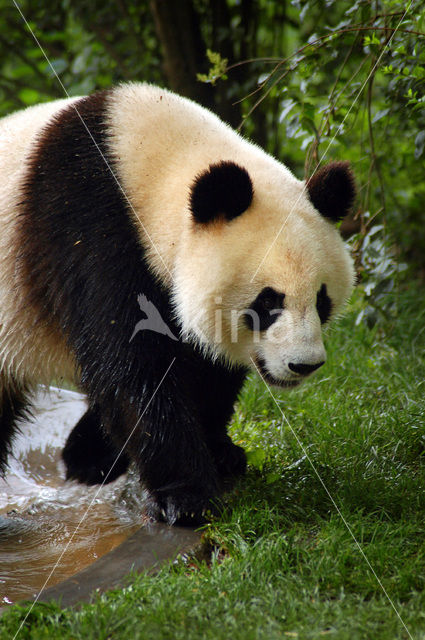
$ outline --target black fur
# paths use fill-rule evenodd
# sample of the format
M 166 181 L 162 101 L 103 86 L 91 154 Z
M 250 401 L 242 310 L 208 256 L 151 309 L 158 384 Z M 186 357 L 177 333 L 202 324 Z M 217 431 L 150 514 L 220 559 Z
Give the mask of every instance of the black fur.
M 67 480 L 75 479 L 88 485 L 105 484 L 113 481 L 127 471 L 130 461 L 125 452 L 121 452 L 114 445 L 109 435 L 101 426 L 101 412 L 96 408 L 92 408 L 85 413 L 69 435 L 62 454 L 66 467 L 66 476 Z
M 283 308 L 285 295 L 276 291 L 270 287 L 265 287 L 258 295 L 249 308 L 248 312 L 243 316 L 246 324 L 250 330 L 256 330 L 263 331 L 268 329 L 278 318 Z
M 228 161 L 210 165 L 208 169 L 197 177 L 192 187 L 190 198 L 190 207 L 196 222 L 206 224 L 223 217 L 229 221 L 242 214 L 251 204 L 253 197 L 253 187 L 251 179 L 247 171 L 235 163 Z
M 309 180 L 307 184 L 307 189 L 311 202 L 322 215 L 334 222 L 338 222 L 348 214 L 354 202 L 356 191 L 354 178 L 348 162 L 332 162 L 318 170 Z
M 327 293 L 327 287 L 323 283 L 317 295 L 316 302 L 316 306 L 319 317 L 322 324 L 326 323 L 329 319 L 332 311 L 332 302 L 330 298 Z
M 17 430 L 17 423 L 22 419 L 28 416 L 29 412 L 29 407 L 27 399 L 27 390 L 20 387 L 13 380 L 0 373 L 0 475 L 4 474 L 6 470 L 8 453 L 10 453 L 14 435 Z
M 143 294 L 154 304 L 174 335 L 179 335 L 179 330 L 172 318 L 168 293 L 150 271 L 125 199 L 99 152 L 98 147 L 114 169 L 107 145 L 107 91 L 81 100 L 64 110 L 45 128 L 31 160 L 27 176 L 21 224 L 21 264 L 28 297 L 38 321 L 54 323 L 64 336 L 81 372 L 81 385 L 88 395 L 90 406 L 98 408 L 99 420 L 112 440 L 106 449 L 125 447 L 126 456 L 136 463 L 142 480 L 150 492 L 151 513 L 157 518 L 161 512 L 171 524 L 185 512 L 201 512 L 220 491 L 220 472 L 228 471 L 228 464 L 221 464 L 222 453 L 228 459 L 235 449 L 226 439 L 226 425 L 245 374 L 244 369 L 230 370 L 219 364 L 213 364 L 189 345 L 152 331 L 139 331 L 130 343 L 135 326 L 141 318 L 137 295 Z M 86 482 L 89 473 L 83 469 L 76 471 L 80 462 L 73 447 L 68 473 Z M 97 426 L 94 419 L 86 417 L 71 437 L 70 443 L 87 428 L 89 442 Z M 97 149 L 80 119 L 81 115 L 96 141 Z M 232 471 L 239 473 L 243 466 L 238 462 Z M 83 467 L 85 453 L 80 452 Z

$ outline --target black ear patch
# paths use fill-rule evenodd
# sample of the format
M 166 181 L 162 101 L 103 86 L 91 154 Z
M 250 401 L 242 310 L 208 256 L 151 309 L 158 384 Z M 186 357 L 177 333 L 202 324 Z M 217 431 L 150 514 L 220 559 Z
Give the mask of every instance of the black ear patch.
M 216 164 L 211 164 L 207 170 L 197 176 L 191 190 L 190 201 L 190 208 L 196 222 L 206 224 L 220 217 L 224 217 L 228 222 L 243 213 L 251 204 L 253 197 L 253 187 L 251 179 L 246 169 L 230 161 L 223 161 Z
M 355 198 L 356 192 L 354 177 L 348 162 L 331 162 L 320 169 L 307 181 L 307 189 L 311 202 L 322 215 L 334 222 L 338 222 L 348 214 L 353 204 Z

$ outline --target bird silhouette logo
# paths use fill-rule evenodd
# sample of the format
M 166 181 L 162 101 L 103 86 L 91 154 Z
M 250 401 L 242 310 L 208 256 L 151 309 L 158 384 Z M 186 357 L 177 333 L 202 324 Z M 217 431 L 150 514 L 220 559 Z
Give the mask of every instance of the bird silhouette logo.
M 156 306 L 150 301 L 147 298 L 144 294 L 139 294 L 137 298 L 140 309 L 146 316 L 146 318 L 141 320 L 136 324 L 132 335 L 129 341 L 130 343 L 138 332 L 149 330 L 167 336 L 173 340 L 178 341 L 178 338 L 173 334 L 168 326 L 164 321 Z

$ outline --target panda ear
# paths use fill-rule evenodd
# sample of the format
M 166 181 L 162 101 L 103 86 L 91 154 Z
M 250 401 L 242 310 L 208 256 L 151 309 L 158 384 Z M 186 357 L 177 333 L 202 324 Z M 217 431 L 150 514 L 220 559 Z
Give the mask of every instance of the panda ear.
M 216 164 L 212 164 L 202 173 L 197 176 L 191 188 L 190 201 L 190 208 L 196 223 L 207 224 L 219 218 L 229 221 L 242 214 L 251 204 L 253 197 L 253 185 L 247 170 L 231 161 L 223 161 Z
M 307 182 L 307 189 L 311 202 L 322 215 L 334 222 L 338 222 L 348 214 L 353 204 L 355 198 L 356 192 L 354 177 L 348 162 L 332 162 L 319 169 Z

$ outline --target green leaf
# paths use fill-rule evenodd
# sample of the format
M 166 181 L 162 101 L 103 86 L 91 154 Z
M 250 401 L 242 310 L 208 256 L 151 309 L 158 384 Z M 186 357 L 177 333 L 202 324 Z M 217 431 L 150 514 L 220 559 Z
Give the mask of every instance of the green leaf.
M 374 33 L 370 35 L 365 36 L 364 41 L 364 45 L 367 46 L 374 46 L 379 45 L 381 44 L 380 40 L 377 35 Z
M 61 74 L 67 69 L 68 65 L 67 61 L 63 59 L 56 59 L 50 61 L 50 65 L 46 63 L 46 67 L 45 71 L 48 76 L 53 77 Z
M 23 103 L 27 105 L 31 105 L 35 104 L 40 101 L 40 97 L 41 97 L 39 92 L 33 89 L 29 88 L 25 88 L 20 90 L 18 95 L 20 99 Z
M 263 468 L 266 457 L 266 453 L 264 449 L 260 448 L 256 448 L 246 452 L 247 460 L 248 464 L 253 467 L 261 471 Z
M 221 57 L 220 53 L 207 49 L 206 55 L 208 59 L 212 66 L 207 74 L 197 74 L 197 80 L 201 82 L 215 84 L 218 79 L 227 79 L 225 72 L 227 68 L 228 63 L 228 59 Z
M 279 473 L 275 472 L 271 472 L 266 475 L 266 483 L 269 484 L 273 484 L 281 479 L 281 475 Z
M 415 139 L 415 150 L 414 155 L 415 159 L 419 159 L 422 155 L 424 151 L 425 143 L 425 131 L 420 131 L 417 135 Z

